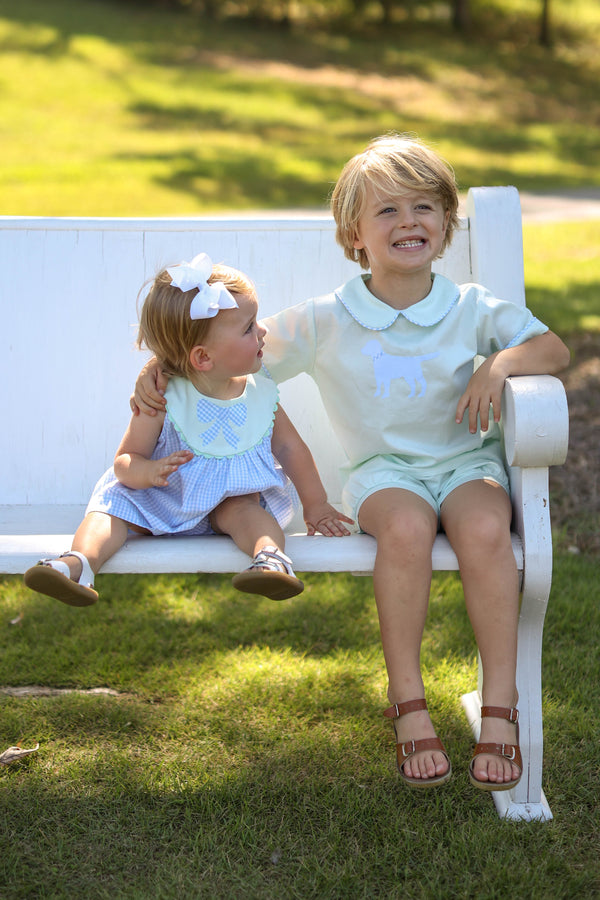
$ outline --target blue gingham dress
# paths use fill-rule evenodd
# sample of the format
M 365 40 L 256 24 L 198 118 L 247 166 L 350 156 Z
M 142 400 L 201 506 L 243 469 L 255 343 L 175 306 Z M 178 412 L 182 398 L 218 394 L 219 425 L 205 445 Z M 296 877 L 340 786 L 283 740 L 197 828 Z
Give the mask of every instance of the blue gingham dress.
M 296 491 L 272 454 L 271 443 L 274 417 L 278 401 L 278 388 L 263 368 L 257 375 L 248 375 L 244 392 L 240 397 L 230 400 L 220 400 L 202 395 L 187 379 L 171 377 L 166 393 L 167 405 L 163 428 L 151 458 L 160 459 L 179 449 L 191 450 L 195 457 L 170 476 L 168 486 L 143 489 L 129 489 L 118 481 L 112 468 L 105 473 L 95 487 L 86 512 L 103 512 L 150 531 L 153 535 L 186 533 L 199 535 L 212 532 L 207 516 L 224 498 L 258 492 L 261 496 L 261 503 L 283 528 L 290 522 L 298 502 Z

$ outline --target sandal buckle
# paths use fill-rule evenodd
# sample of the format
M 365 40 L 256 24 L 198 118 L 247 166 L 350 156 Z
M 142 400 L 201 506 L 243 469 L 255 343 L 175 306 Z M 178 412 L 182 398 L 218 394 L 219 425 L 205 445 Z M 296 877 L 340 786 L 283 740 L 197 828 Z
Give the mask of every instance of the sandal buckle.
M 514 761 L 516 754 L 516 749 L 514 745 L 510 745 L 502 744 L 501 751 L 502 749 L 502 756 L 509 761 Z M 510 750 L 512 755 L 507 754 L 507 745 Z
M 414 739 L 410 741 L 401 744 L 401 750 L 403 757 L 408 758 L 412 754 L 416 753 L 416 748 Z M 406 750 L 407 747 L 411 747 L 409 751 Z
M 519 710 L 514 707 L 510 709 L 509 720 L 512 724 L 517 724 L 519 720 Z

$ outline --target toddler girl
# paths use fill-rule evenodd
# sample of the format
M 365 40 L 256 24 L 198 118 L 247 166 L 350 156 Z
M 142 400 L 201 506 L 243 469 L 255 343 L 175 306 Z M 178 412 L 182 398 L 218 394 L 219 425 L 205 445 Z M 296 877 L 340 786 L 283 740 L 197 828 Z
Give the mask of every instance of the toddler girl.
M 309 450 L 278 403 L 278 389 L 262 365 L 265 329 L 257 321 L 257 299 L 253 285 L 243 273 L 224 266 L 213 266 L 206 254 L 159 272 L 142 307 L 138 344 L 150 348 L 169 377 L 165 411 L 155 417 L 133 416 L 111 467 L 98 482 L 70 549 L 59 558 L 42 560 L 24 574 L 27 586 L 76 607 L 95 603 L 94 575 L 125 542 L 129 530 L 146 534 L 227 534 L 253 559 L 249 568 L 232 578 L 236 588 L 282 601 L 304 590 L 285 552 L 283 528 L 291 521 L 298 492 L 309 533 L 339 536 L 349 533 L 343 523 L 353 521 L 336 511 L 329 503 Z

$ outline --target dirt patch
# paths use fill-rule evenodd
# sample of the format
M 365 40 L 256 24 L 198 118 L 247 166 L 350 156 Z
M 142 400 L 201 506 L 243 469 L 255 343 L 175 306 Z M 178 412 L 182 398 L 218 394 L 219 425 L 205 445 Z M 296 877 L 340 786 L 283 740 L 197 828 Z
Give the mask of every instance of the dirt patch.
M 564 466 L 551 468 L 550 481 L 552 524 L 558 547 L 600 554 L 600 334 L 586 334 L 567 341 L 572 355 L 570 368 L 559 376 L 565 386 L 568 398 L 570 431 L 568 457 Z

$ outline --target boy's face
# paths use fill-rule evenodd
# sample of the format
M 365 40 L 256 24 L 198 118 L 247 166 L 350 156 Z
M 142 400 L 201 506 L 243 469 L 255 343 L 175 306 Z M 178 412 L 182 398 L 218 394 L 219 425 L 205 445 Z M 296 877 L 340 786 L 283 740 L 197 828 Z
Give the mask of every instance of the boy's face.
M 441 252 L 450 212 L 444 210 L 441 201 L 430 194 L 413 190 L 375 188 L 370 182 L 366 190 L 366 204 L 357 226 L 357 231 L 353 246 L 366 252 L 373 276 L 412 274 L 422 271 L 430 274 L 432 262 Z

